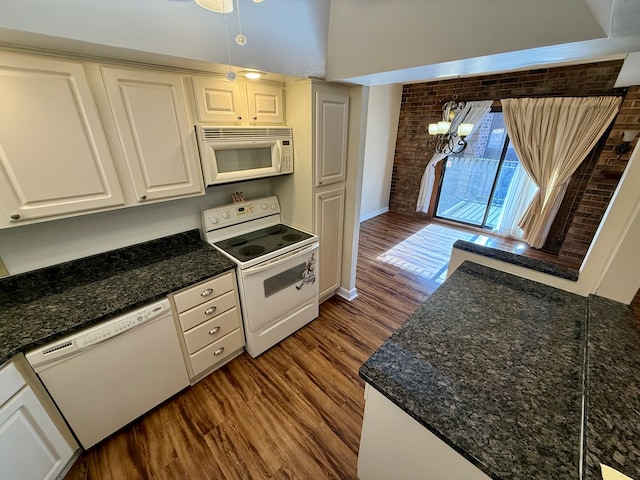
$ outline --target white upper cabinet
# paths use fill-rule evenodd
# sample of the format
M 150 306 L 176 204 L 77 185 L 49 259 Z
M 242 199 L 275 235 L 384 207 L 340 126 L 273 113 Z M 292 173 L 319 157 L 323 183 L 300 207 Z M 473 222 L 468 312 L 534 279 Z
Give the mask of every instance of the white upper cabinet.
M 198 121 L 205 123 L 217 123 L 229 125 L 239 125 L 248 122 L 248 114 L 246 98 L 243 95 L 244 86 L 236 82 L 232 82 L 224 80 L 219 80 L 207 77 L 192 77 Z
M 0 220 L 0 226 L 46 217 L 65 215 L 121 205 L 124 201 L 115 169 L 98 114 L 82 65 L 78 63 L 10 53 L 0 53 L 0 89 L 3 98 L 0 113 L 0 205 L 3 216 Z
M 316 90 L 315 96 L 315 187 L 344 181 L 346 176 L 346 167 L 349 100 L 348 93 L 337 94 L 320 90 Z
M 246 87 L 248 108 L 249 112 L 249 122 L 254 125 L 275 125 L 284 124 L 283 97 L 283 89 L 279 87 L 254 83 L 248 83 Z
M 279 125 L 284 123 L 283 91 L 281 87 L 256 83 L 247 84 L 212 78 L 196 76 L 192 78 L 196 112 L 196 116 L 199 122 L 229 125 Z
M 135 192 L 135 201 L 142 203 L 150 201 L 203 194 L 204 188 L 194 132 L 189 122 L 180 75 L 156 71 L 122 69 L 102 66 L 101 71 L 108 98 L 109 107 L 115 123 L 118 142 L 124 157 L 127 172 Z

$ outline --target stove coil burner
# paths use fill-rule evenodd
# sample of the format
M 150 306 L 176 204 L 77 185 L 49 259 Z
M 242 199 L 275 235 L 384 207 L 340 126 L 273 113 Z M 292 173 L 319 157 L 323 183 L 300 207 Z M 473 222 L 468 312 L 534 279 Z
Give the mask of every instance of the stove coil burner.
M 239 249 L 238 253 L 243 256 L 248 257 L 254 257 L 264 253 L 265 249 L 265 247 L 260 245 L 249 245 Z
M 282 239 L 285 241 L 290 242 L 294 242 L 300 240 L 302 237 L 302 235 L 294 233 L 288 233 L 290 234 L 283 235 Z

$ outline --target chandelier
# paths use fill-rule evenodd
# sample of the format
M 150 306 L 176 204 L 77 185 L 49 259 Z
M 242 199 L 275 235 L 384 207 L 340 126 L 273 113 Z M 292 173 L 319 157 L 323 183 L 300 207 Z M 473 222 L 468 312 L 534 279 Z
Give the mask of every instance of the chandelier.
M 442 121 L 428 125 L 428 134 L 436 137 L 434 140 L 430 139 L 428 143 L 434 143 L 434 153 L 448 155 L 461 153 L 466 148 L 467 144 L 465 139 L 471 132 L 473 128 L 473 124 L 467 123 L 460 123 L 455 131 L 450 131 L 456 117 L 464 110 L 465 103 L 461 101 L 456 103 L 455 99 L 447 102 L 443 105 L 442 112 Z

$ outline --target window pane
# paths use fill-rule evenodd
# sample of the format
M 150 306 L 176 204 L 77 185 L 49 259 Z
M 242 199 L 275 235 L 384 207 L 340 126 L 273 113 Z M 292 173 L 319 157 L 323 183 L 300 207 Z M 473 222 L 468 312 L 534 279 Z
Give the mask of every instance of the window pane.
M 481 124 L 468 139 L 468 146 L 461 154 L 449 156 L 446 161 L 445 171 L 435 216 L 452 220 L 481 226 L 483 221 L 493 186 L 506 136 L 506 131 L 502 114 L 489 113 L 485 116 Z M 498 216 L 498 212 L 492 210 L 489 216 L 492 220 Z

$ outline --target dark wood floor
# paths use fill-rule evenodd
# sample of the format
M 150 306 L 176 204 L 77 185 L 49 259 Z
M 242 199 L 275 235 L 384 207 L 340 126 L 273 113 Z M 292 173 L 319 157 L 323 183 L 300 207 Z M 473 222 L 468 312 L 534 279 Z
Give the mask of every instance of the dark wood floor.
M 320 305 L 320 317 L 256 359 L 245 354 L 181 393 L 83 454 L 68 474 L 67 479 L 119 480 L 124 479 L 355 479 L 359 439 L 364 405 L 363 392 L 364 384 L 358 375 L 358 368 L 381 344 L 443 281 L 451 245 L 461 232 L 441 226 L 429 226 L 425 220 L 389 213 L 361 223 L 357 281 L 358 297 L 350 303 L 336 296 Z

